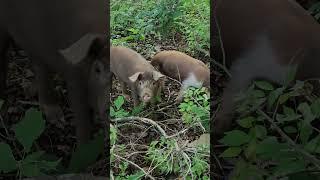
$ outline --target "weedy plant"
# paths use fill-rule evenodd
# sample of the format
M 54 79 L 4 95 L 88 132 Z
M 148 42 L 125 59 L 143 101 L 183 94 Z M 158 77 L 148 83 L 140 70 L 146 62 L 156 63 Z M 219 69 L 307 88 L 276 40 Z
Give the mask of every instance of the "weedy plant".
M 209 130 L 210 109 L 210 95 L 207 89 L 203 87 L 201 89 L 192 87 L 189 87 L 184 95 L 184 99 L 183 101 L 179 106 L 179 110 L 182 114 L 182 120 L 187 124 L 192 124 L 200 122 L 205 128 L 208 132 Z
M 233 174 L 233 179 L 269 179 L 315 179 L 319 177 L 320 163 L 319 155 L 320 153 L 320 135 L 319 124 L 315 121 L 320 119 L 320 98 L 313 95 L 311 85 L 307 82 L 297 81 L 291 86 L 286 86 L 278 87 L 266 81 L 256 81 L 244 92 L 237 97 L 238 102 L 237 111 L 239 117 L 236 122 L 239 126 L 238 129 L 227 132 L 220 142 L 228 147 L 221 155 L 221 157 L 228 158 L 238 158 Z
M 145 163 L 148 163 L 149 168 L 148 172 L 136 167 L 138 171 L 129 170 L 129 165 L 134 163 L 126 158 L 126 146 L 117 144 L 117 132 L 116 127 L 111 127 L 110 136 L 112 146 L 111 151 L 111 164 L 116 171 L 114 179 L 140 179 L 152 173 L 153 176 L 166 176 L 170 174 L 174 174 L 187 179 L 209 179 L 208 175 L 209 171 L 208 156 L 209 158 L 209 144 L 203 145 L 197 145 L 190 147 L 182 146 L 180 137 L 176 136 L 169 137 L 162 129 L 162 136 L 160 135 L 159 140 L 151 141 L 147 148 L 146 154 L 144 156 Z M 185 95 L 184 100 L 180 105 L 179 109 L 185 118 L 182 118 L 186 125 L 192 127 L 194 124 L 199 123 L 208 128 L 209 118 L 209 94 L 206 89 L 189 88 Z M 115 100 L 111 108 L 110 113 L 113 118 L 126 117 L 132 116 L 132 112 L 124 110 L 125 99 L 121 96 L 118 96 Z M 157 123 L 155 120 L 152 124 Z
M 115 0 L 111 0 L 111 34 L 112 44 L 117 45 L 132 46 L 136 47 L 136 43 L 143 42 L 145 45 L 150 40 L 162 40 L 166 38 L 173 38 L 177 35 L 182 36 L 182 40 L 186 42 L 188 47 L 186 50 L 193 54 L 195 52 L 199 50 L 205 50 L 209 49 L 209 24 L 210 9 L 209 0 L 201 1 L 203 0 L 183 0 L 185 1 L 177 0 L 163 0 L 155 1 L 145 0 L 139 1 L 129 0 L 125 1 Z
M 76 148 L 75 152 L 73 153 L 68 167 L 63 167 L 61 163 L 62 158 L 57 158 L 55 155 L 47 153 L 37 146 L 37 139 L 41 136 L 45 129 L 45 121 L 42 116 L 42 113 L 34 108 L 30 108 L 25 114 L 22 120 L 15 124 L 12 129 L 8 129 L 4 126 L 6 134 L 1 136 L 6 139 L 8 143 L 0 142 L 0 173 L 7 173 L 11 174 L 15 173 L 17 178 L 28 177 L 34 177 L 46 174 L 65 172 L 78 172 L 93 163 L 102 152 L 103 148 L 103 136 L 102 131 L 98 133 L 95 139 L 91 141 L 87 144 L 83 144 Z M 4 101 L 0 101 L 0 109 L 3 102 Z M 13 131 L 14 135 L 10 132 Z

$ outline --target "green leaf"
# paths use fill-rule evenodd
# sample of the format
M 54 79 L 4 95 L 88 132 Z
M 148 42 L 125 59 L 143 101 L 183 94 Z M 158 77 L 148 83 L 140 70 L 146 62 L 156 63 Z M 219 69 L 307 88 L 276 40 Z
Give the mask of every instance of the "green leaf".
M 311 105 L 311 109 L 312 113 L 317 117 L 315 118 L 319 118 L 320 116 L 320 98 L 317 98 Z
M 16 170 L 16 165 L 17 163 L 12 153 L 11 149 L 9 145 L 5 143 L 0 143 L 0 173 L 2 172 L 7 173 Z
M 289 66 L 286 76 L 285 84 L 287 85 L 291 83 L 295 78 L 296 73 L 297 69 L 297 65 L 296 64 L 294 65 Z
M 283 92 L 284 90 L 284 88 L 278 88 L 274 90 L 269 94 L 267 101 L 267 105 L 270 110 L 271 108 L 276 101 Z
M 240 126 L 244 128 L 251 128 L 252 127 L 252 123 L 255 121 L 254 117 L 250 116 L 248 117 L 246 117 L 241 119 L 237 121 Z
M 140 180 L 144 175 L 145 174 L 141 171 L 138 172 L 132 175 L 127 176 L 127 179 L 130 180 Z
M 115 112 L 114 108 L 110 106 L 110 116 L 113 117 L 115 116 Z
M 255 81 L 255 85 L 259 88 L 263 90 L 272 91 L 274 89 L 273 85 L 268 82 L 264 81 Z
M 29 177 L 33 177 L 41 175 L 41 172 L 39 167 L 37 163 L 28 163 L 26 164 L 22 164 L 20 170 L 21 175 L 24 176 Z
M 255 129 L 257 137 L 261 139 L 265 138 L 267 135 L 267 131 L 265 127 L 260 125 L 256 125 L 258 126 L 255 126 Z
M 220 156 L 221 157 L 227 158 L 234 157 L 238 156 L 241 152 L 243 150 L 239 147 L 230 147 L 224 151 Z
M 302 143 L 302 144 L 306 144 L 308 141 L 308 140 L 313 132 L 313 129 L 310 123 L 305 121 L 301 121 L 300 126 L 300 135 L 299 137 Z
M 62 158 L 59 159 L 55 161 L 47 161 L 43 160 L 39 162 L 39 167 L 43 170 L 48 171 L 52 170 L 56 170 L 59 165 L 60 161 L 61 163 Z
M 251 160 L 255 160 L 256 156 L 256 152 L 257 142 L 254 140 L 250 142 L 248 146 L 245 150 L 244 153 L 246 155 L 247 159 Z
M 45 128 L 45 122 L 43 118 L 42 117 L 42 113 L 34 108 L 30 108 L 30 109 L 26 111 L 24 118 L 18 123 L 14 126 L 14 129 L 15 135 L 18 140 L 24 147 L 26 152 L 29 152 L 33 142 L 41 135 Z
M 250 138 L 245 132 L 238 130 L 235 130 L 224 133 L 227 134 L 219 141 L 225 145 L 232 146 L 239 146 L 241 145 L 249 142 Z
M 124 97 L 122 96 L 118 96 L 116 100 L 114 101 L 114 105 L 115 105 L 117 110 L 121 110 L 120 109 L 124 103 L 125 101 Z
M 21 161 L 24 163 L 30 163 L 38 161 L 42 156 L 44 153 L 44 151 L 37 151 L 39 152 L 34 152 L 26 156 L 26 158 Z
M 310 106 L 306 103 L 302 103 L 298 106 L 298 110 L 303 114 L 305 121 L 312 122 L 315 118 L 315 117 L 312 113 Z
M 81 171 L 81 170 L 85 168 L 96 160 L 100 153 L 101 154 L 103 152 L 104 148 L 104 135 L 99 135 L 89 142 L 85 144 L 80 144 L 72 155 L 70 163 L 68 168 L 69 170 L 68 171 L 77 173 Z
M 286 93 L 281 95 L 280 94 L 279 100 L 279 104 L 282 104 L 286 102 L 291 96 L 291 94 L 290 93 Z
M 253 97 L 256 98 L 261 98 L 265 97 L 265 93 L 263 91 L 259 90 L 254 90 L 252 93 Z
M 293 173 L 303 171 L 306 169 L 306 165 L 305 161 L 301 160 L 292 160 L 288 159 L 288 160 L 281 161 L 275 169 L 274 175 L 278 175 Z
M 296 128 L 293 126 L 286 126 L 285 128 L 284 126 L 284 131 L 289 134 L 296 133 L 297 133 L 297 128 Z
M 144 107 L 143 104 L 139 104 L 141 105 L 134 107 L 131 113 L 132 116 L 135 116 L 142 112 Z
M 318 135 L 318 136 L 314 138 L 307 143 L 305 147 L 305 149 L 312 153 L 320 153 L 320 135 Z
M 277 157 L 274 155 L 278 155 L 280 150 L 285 150 L 289 147 L 288 146 L 287 144 L 282 144 L 277 141 L 276 137 L 267 137 L 267 138 L 262 141 L 263 142 L 258 143 L 257 148 L 257 154 L 263 155 L 264 157 L 269 158 L 273 158 Z

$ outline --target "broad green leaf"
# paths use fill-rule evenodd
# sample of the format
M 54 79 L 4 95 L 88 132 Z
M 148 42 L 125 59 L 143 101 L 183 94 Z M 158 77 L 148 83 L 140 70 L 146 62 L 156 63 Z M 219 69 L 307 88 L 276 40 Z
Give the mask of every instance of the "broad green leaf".
M 255 85 L 259 88 L 263 90 L 272 91 L 274 89 L 273 85 L 268 82 L 264 81 L 255 81 Z
M 255 126 L 256 134 L 258 138 L 262 139 L 266 137 L 267 135 L 267 131 L 265 127 L 260 125 L 256 125 L 258 126 Z
M 257 154 L 263 155 L 264 157 L 269 158 L 275 158 L 277 154 L 279 154 L 280 151 L 287 150 L 288 146 L 287 144 L 279 143 L 275 137 L 267 137 L 267 138 L 262 141 L 263 142 L 258 143 L 257 148 Z
M 290 93 L 286 93 L 281 95 L 280 94 L 279 100 L 279 104 L 282 104 L 286 102 L 291 96 L 291 94 Z
M 253 140 L 247 145 L 249 146 L 245 149 L 244 153 L 247 158 L 247 159 L 251 160 L 255 160 L 256 156 L 256 150 L 257 144 L 255 140 Z
M 241 152 L 243 150 L 239 147 L 230 147 L 224 151 L 220 156 L 220 157 L 229 158 L 238 156 Z
M 242 127 L 247 128 L 251 128 L 252 127 L 252 123 L 255 121 L 254 117 L 250 116 L 248 117 L 246 117 L 239 120 L 237 120 L 238 124 Z
M 115 116 L 115 112 L 114 108 L 110 106 L 110 116 L 113 117 Z
M 305 121 L 312 122 L 315 118 L 315 117 L 312 113 L 310 106 L 306 103 L 301 103 L 298 107 L 298 109 L 303 115 Z
M 302 144 L 306 144 L 307 143 L 309 138 L 311 137 L 309 136 L 313 133 L 313 129 L 310 123 L 306 121 L 301 121 L 300 125 L 299 129 L 300 127 L 300 135 L 299 137 L 302 143 Z
M 121 110 L 120 109 L 124 103 L 125 101 L 125 100 L 123 96 L 118 96 L 116 100 L 115 99 L 114 104 L 117 110 Z
M 297 133 L 297 128 L 293 126 L 286 126 L 285 128 L 284 126 L 284 131 L 289 134 L 296 133 Z
M 133 174 L 135 175 L 131 175 L 127 176 L 127 179 L 130 180 L 140 180 L 144 175 L 145 174 L 141 171 L 138 171 L 140 172 Z
M 309 152 L 316 153 L 320 153 L 320 135 L 318 135 L 318 136 L 309 141 L 305 146 L 305 149 L 309 151 Z
M 252 93 L 253 97 L 256 98 L 261 98 L 265 97 L 265 93 L 261 90 L 254 90 Z
M 295 115 L 296 114 L 293 109 L 286 106 L 283 106 L 283 111 L 285 115 L 290 116 Z
M 3 172 L 6 173 L 16 170 L 16 165 L 17 163 L 12 153 L 11 149 L 9 145 L 5 143 L 0 143 L 0 175 L 2 171 Z
M 315 118 L 319 118 L 320 116 L 320 98 L 317 98 L 311 105 L 311 109 L 312 113 L 317 117 Z
M 291 173 L 300 172 L 306 169 L 306 162 L 302 160 L 285 160 L 280 162 L 275 169 L 274 174 L 277 175 L 287 174 Z
M 104 148 L 104 137 L 103 135 L 99 135 L 89 142 L 85 144 L 81 144 L 77 147 L 75 151 L 72 155 L 70 163 L 68 168 L 70 172 L 75 172 L 75 173 L 79 172 L 83 169 L 85 168 L 92 163 L 95 162 L 96 158 L 103 152 Z
M 297 69 L 297 65 L 295 64 L 296 65 L 291 65 L 288 69 L 286 76 L 285 84 L 287 85 L 289 84 L 293 81 L 294 81 L 296 74 Z
M 41 175 L 40 167 L 39 167 L 37 163 L 25 163 L 27 164 L 22 164 L 20 168 L 20 172 L 22 176 L 31 177 L 33 177 Z
M 225 145 L 232 146 L 239 146 L 241 145 L 249 142 L 250 138 L 245 132 L 238 130 L 235 130 L 224 133 L 227 134 L 219 141 Z
M 48 171 L 52 170 L 56 170 L 59 165 L 60 161 L 61 163 L 62 158 L 59 159 L 55 161 L 47 161 L 43 160 L 39 162 L 39 167 L 43 170 Z
M 18 123 L 14 126 L 14 129 L 15 135 L 18 140 L 24 147 L 26 152 L 29 152 L 32 145 L 37 138 L 41 135 L 45 128 L 45 122 L 43 118 L 42 117 L 42 113 L 34 108 L 30 108 L 30 109 L 26 111 L 24 118 Z
M 282 93 L 283 93 L 284 89 L 285 88 L 278 88 L 276 89 L 270 93 L 268 97 L 267 104 L 267 105 L 270 110 L 273 105 L 277 100 Z
M 24 163 L 30 163 L 38 161 L 42 156 L 44 153 L 44 151 L 37 151 L 39 152 L 34 152 L 26 156 L 26 158 L 21 161 Z

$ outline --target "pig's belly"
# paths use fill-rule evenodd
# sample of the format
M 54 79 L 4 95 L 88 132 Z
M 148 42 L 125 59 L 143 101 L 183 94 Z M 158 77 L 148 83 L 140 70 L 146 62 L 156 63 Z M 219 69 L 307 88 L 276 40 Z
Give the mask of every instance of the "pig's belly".
M 190 87 L 194 87 L 198 88 L 202 87 L 203 82 L 199 81 L 195 74 L 192 72 L 190 73 L 189 73 L 187 77 L 182 81 L 182 86 L 185 88 Z

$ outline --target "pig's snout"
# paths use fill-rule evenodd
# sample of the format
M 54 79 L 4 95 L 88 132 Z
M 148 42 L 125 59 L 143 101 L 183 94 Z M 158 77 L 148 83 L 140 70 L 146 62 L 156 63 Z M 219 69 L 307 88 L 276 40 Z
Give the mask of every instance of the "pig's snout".
M 145 94 L 143 97 L 143 101 L 145 102 L 149 102 L 151 99 L 151 95 L 149 94 Z

